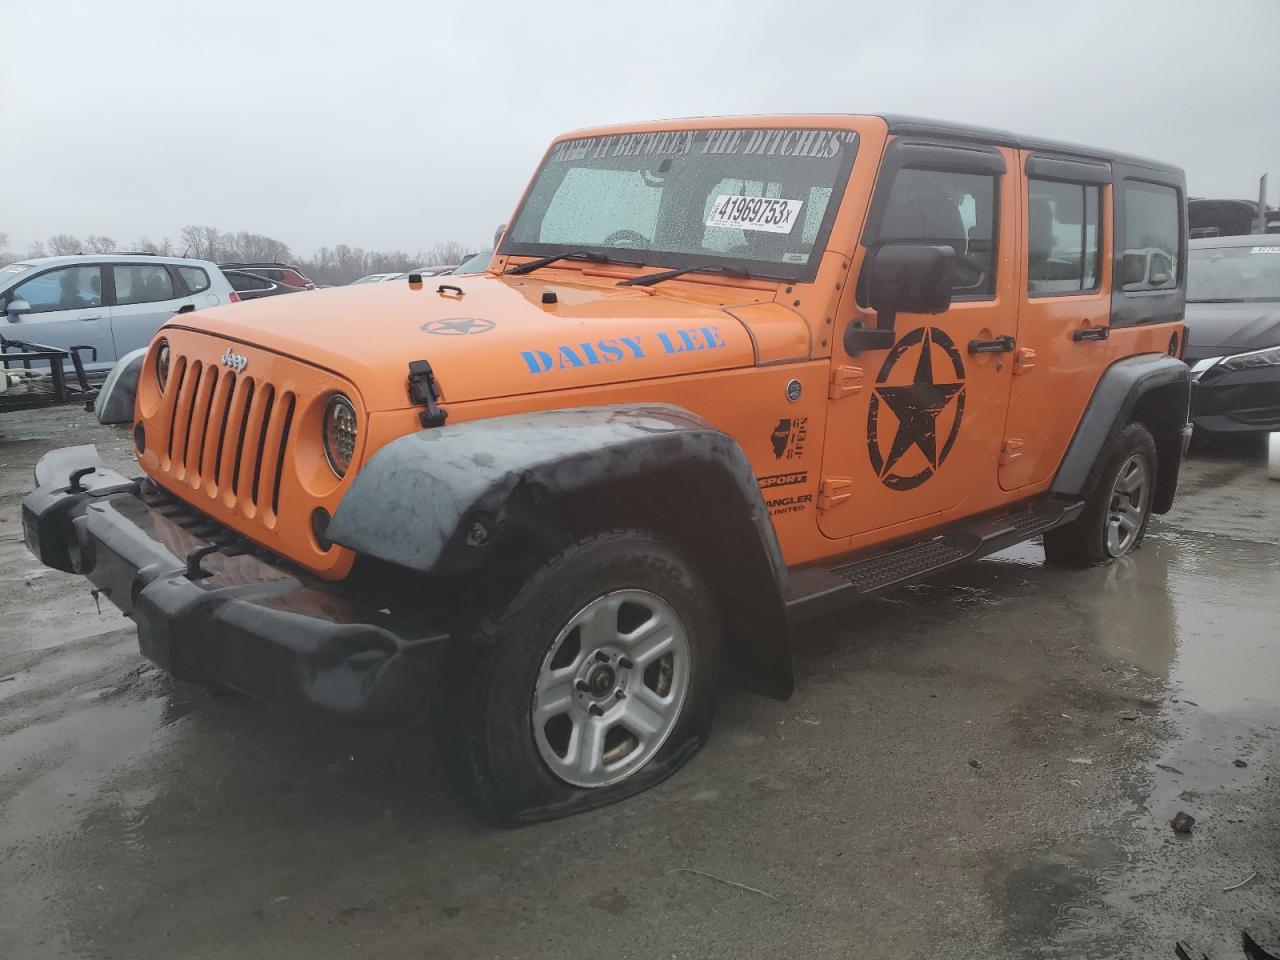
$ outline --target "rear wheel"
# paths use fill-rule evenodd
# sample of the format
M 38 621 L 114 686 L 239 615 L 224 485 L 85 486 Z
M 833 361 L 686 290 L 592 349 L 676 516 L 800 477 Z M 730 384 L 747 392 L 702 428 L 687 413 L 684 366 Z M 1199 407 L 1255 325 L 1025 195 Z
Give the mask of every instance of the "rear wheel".
M 434 704 L 435 726 L 443 754 L 457 781 L 489 813 L 502 819 L 530 821 L 554 818 L 609 803 L 650 787 L 678 769 L 704 742 L 714 710 L 719 660 L 718 626 L 710 595 L 697 572 L 675 548 L 641 531 L 616 531 L 583 539 L 535 569 L 511 589 L 477 605 L 457 635 Z
M 1156 476 L 1156 447 L 1149 430 L 1141 423 L 1131 423 L 1123 429 L 1104 455 L 1107 460 L 1096 488 L 1088 499 L 1081 515 L 1071 523 L 1046 533 L 1044 539 L 1046 558 L 1049 562 L 1066 566 L 1083 567 L 1107 563 L 1136 549 L 1141 545 L 1149 522 Z

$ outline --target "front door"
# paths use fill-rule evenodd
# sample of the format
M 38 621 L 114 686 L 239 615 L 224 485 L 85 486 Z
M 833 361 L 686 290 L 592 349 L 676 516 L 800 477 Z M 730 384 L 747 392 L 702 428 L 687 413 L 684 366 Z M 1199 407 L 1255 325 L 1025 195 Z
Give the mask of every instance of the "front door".
M 896 141 L 887 150 L 863 242 L 868 257 L 886 243 L 948 245 L 956 251 L 953 303 L 947 311 L 933 315 L 899 313 L 894 321 L 894 346 L 849 357 L 836 342 L 819 503 L 819 526 L 828 538 L 853 538 L 847 546 L 856 550 L 860 540 L 905 535 L 939 521 L 948 512 L 985 509 L 998 499 L 997 470 L 1007 409 L 1017 315 L 1015 257 L 1017 211 L 1015 151 L 990 148 L 980 151 L 939 147 L 895 150 Z M 844 322 L 875 326 L 875 315 L 850 292 L 840 314 Z
M 93 349 L 82 354 L 87 369 L 102 371 L 109 369 L 115 358 L 108 308 L 104 304 L 101 267 L 96 264 L 81 264 L 50 269 L 30 278 L 12 289 L 6 298 L 8 302 L 24 299 L 32 310 L 20 316 L 15 323 L 3 323 L 3 333 L 8 338 L 64 349 L 82 345 Z

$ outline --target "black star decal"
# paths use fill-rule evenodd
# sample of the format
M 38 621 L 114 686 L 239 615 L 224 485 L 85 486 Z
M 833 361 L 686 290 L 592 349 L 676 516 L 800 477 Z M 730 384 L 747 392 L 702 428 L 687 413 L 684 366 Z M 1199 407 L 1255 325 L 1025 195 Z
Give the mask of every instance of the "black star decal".
M 932 332 L 926 329 L 922 340 L 920 352 L 912 384 L 900 387 L 879 387 L 876 391 L 898 420 L 898 427 L 889 452 L 879 473 L 882 478 L 888 477 L 905 454 L 913 447 L 918 448 L 928 462 L 931 474 L 940 464 L 937 446 L 937 419 L 963 389 L 963 382 L 938 383 L 934 379 L 932 357 Z

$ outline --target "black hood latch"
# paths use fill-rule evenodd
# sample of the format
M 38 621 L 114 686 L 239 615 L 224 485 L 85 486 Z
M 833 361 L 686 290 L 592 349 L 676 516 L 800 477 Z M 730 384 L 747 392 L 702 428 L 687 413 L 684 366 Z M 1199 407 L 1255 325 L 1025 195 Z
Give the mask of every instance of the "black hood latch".
M 448 415 L 446 410 L 440 408 L 437 403 L 441 396 L 439 387 L 429 362 L 425 360 L 417 360 L 409 362 L 408 389 L 411 404 L 427 407 L 419 415 L 423 428 L 432 428 L 442 426 L 446 421 Z

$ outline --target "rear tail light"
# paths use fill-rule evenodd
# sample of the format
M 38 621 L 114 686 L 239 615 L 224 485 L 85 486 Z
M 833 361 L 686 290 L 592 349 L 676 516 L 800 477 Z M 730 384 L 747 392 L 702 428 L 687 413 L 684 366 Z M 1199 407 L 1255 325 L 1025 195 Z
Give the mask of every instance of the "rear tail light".
M 232 291 L 229 296 L 229 302 L 234 303 L 240 302 L 240 297 L 236 291 Z

